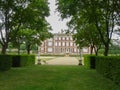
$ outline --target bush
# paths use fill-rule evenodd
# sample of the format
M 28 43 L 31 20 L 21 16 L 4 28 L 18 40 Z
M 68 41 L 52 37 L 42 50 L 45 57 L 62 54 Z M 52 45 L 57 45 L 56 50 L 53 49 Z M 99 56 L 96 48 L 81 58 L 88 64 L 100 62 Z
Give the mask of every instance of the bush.
M 35 63 L 35 55 L 12 55 L 12 60 L 13 58 L 12 63 L 12 67 L 21 67 L 25 66 L 34 65 Z
M 89 55 L 84 55 L 84 64 L 86 68 L 95 69 L 95 57 L 97 56 Z
M 111 79 L 113 82 L 119 85 L 120 85 L 120 56 L 116 57 L 118 56 L 106 56 L 108 57 L 102 56 L 98 56 L 100 57 L 96 57 L 96 70 L 100 73 L 107 78 Z
M 0 71 L 6 71 L 10 69 L 12 65 L 12 57 L 9 55 L 0 55 Z

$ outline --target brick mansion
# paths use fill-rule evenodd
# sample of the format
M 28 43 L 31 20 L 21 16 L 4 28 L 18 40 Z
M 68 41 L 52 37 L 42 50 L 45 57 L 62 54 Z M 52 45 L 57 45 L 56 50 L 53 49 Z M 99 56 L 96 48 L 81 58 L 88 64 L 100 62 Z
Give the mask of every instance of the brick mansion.
M 39 48 L 40 55 L 41 54 L 48 54 L 59 55 L 63 55 L 67 54 L 71 55 L 75 55 L 79 54 L 79 50 L 76 45 L 74 40 L 73 39 L 71 34 L 57 33 L 55 34 L 54 34 L 53 38 L 48 39 L 43 42 L 42 43 L 42 44 Z M 82 50 L 82 54 L 89 54 L 90 52 L 90 48 L 86 47 L 85 46 Z

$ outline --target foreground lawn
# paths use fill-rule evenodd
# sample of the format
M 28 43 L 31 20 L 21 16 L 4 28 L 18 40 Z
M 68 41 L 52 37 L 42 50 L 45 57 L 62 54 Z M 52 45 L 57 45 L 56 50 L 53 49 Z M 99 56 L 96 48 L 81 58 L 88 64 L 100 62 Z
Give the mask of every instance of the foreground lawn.
M 6 72 L 0 73 L 0 90 L 120 90 L 120 88 L 111 82 L 111 81 L 104 78 L 100 75 L 94 70 L 85 69 L 84 67 L 76 66 L 29 66 L 31 67 L 15 68 Z

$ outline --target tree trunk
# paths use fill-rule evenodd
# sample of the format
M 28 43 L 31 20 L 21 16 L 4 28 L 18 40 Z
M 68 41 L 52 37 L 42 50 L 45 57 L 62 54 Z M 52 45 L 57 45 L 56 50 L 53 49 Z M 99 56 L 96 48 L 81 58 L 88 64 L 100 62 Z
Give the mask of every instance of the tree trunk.
M 30 43 L 28 46 L 27 44 L 27 54 L 30 54 L 31 47 Z
M 6 44 L 2 46 L 2 49 L 1 54 L 6 54 L 6 50 L 8 46 L 8 44 Z
M 94 48 L 91 44 L 90 49 L 90 54 L 93 54 L 93 48 Z
M 18 56 L 20 53 L 20 44 L 18 47 Z
M 95 55 L 98 56 L 98 49 L 95 50 Z
M 94 47 L 95 54 L 97 57 L 98 53 L 98 49 L 95 45 Z
M 104 56 L 108 56 L 109 48 L 109 44 L 106 44 L 105 47 Z

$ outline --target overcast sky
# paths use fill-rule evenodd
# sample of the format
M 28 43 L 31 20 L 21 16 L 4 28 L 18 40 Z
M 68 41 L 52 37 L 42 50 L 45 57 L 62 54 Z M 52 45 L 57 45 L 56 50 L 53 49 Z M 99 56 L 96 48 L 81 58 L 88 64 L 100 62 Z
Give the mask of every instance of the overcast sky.
M 66 29 L 67 29 L 67 28 L 66 24 L 67 20 L 62 21 L 60 17 L 58 15 L 60 14 L 57 12 L 56 11 L 57 6 L 55 4 L 55 0 L 49 0 L 50 5 L 49 3 L 50 11 L 50 15 L 47 19 L 47 20 L 50 24 L 52 27 L 53 31 L 51 32 L 56 33 L 57 33 L 61 31 L 62 28 L 63 30 Z

